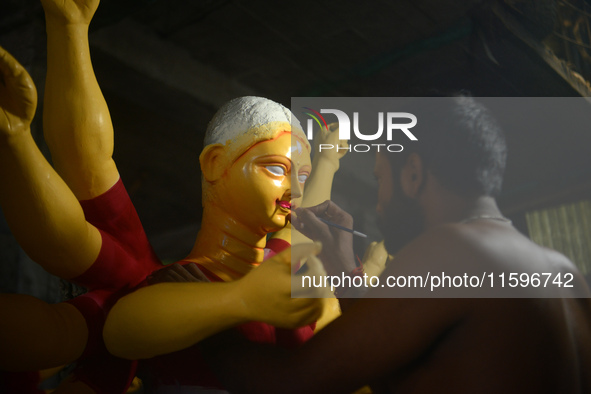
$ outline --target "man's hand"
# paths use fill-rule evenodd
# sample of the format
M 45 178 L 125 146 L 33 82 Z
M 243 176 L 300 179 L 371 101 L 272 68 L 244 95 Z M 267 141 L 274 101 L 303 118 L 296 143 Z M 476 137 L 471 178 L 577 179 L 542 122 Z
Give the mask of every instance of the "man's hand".
M 82 24 L 89 25 L 95 12 L 97 9 L 99 4 L 99 0 L 40 0 L 45 11 L 47 20 L 51 19 L 57 22 L 65 24 Z
M 195 263 L 183 264 L 175 263 L 155 271 L 147 277 L 148 284 L 152 284 L 170 282 L 209 282 L 208 278 L 200 270 Z
M 320 246 L 316 244 L 302 244 L 289 248 L 264 262 L 258 267 L 237 281 L 240 298 L 247 317 L 251 320 L 264 322 L 277 327 L 288 328 L 297 328 L 311 323 L 317 320 L 322 311 L 322 304 L 321 299 L 313 298 L 292 298 L 291 289 L 291 260 L 300 261 L 306 259 L 313 262 L 311 258 L 320 251 Z M 310 297 L 320 297 L 325 294 L 310 294 Z
M 331 201 L 328 200 L 323 203 L 313 207 L 296 209 L 295 215 L 292 219 L 292 225 L 299 231 L 307 237 L 315 241 L 320 241 L 323 246 L 322 252 L 319 257 L 329 275 L 335 275 L 340 276 L 344 271 L 347 275 L 356 267 L 353 249 L 352 234 L 348 232 L 326 224 L 318 219 L 320 218 L 334 223 L 350 229 L 353 229 L 353 218 L 346 212 Z
M 28 131 L 36 110 L 37 100 L 37 94 L 35 86 L 31 78 L 27 72 L 7 51 L 0 47 L 0 132 L 6 136 L 16 135 L 18 132 Z

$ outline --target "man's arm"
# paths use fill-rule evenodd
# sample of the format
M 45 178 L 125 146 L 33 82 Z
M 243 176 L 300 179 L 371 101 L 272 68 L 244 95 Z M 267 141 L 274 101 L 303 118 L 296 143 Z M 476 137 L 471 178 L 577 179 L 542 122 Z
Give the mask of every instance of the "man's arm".
M 317 319 L 321 312 L 322 307 L 319 299 L 309 298 L 291 298 L 291 273 L 290 262 L 292 257 L 302 259 L 319 252 L 318 245 L 308 244 L 288 249 L 261 264 L 258 268 L 236 281 L 224 283 L 161 283 L 140 289 L 120 299 L 109 313 L 103 333 L 106 345 L 110 352 L 117 356 L 130 359 L 138 359 L 147 358 L 180 350 L 191 346 L 205 338 L 223 330 L 248 321 L 261 321 L 278 327 L 293 328 L 309 324 Z
M 203 343 L 207 358 L 224 385 L 232 392 L 283 393 L 300 393 L 351 392 L 388 374 L 396 372 L 423 354 L 451 327 L 460 320 L 465 308 L 465 300 L 437 299 L 363 299 L 356 303 L 339 318 L 329 325 L 298 350 L 288 351 L 235 340 L 229 342 L 227 337 L 213 338 Z

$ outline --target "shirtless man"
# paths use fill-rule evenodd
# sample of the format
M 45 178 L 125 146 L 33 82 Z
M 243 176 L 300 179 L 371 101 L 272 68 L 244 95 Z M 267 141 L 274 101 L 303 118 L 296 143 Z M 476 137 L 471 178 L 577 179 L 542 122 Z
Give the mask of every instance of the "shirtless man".
M 510 267 L 515 270 L 551 271 L 573 274 L 575 287 L 582 293 L 563 292 L 566 298 L 456 298 L 386 298 L 382 288 L 369 290 L 366 298 L 354 300 L 342 315 L 298 350 L 280 353 L 276 349 L 256 348 L 251 344 L 242 344 L 241 349 L 228 335 L 210 340 L 205 346 L 212 350 L 210 361 L 225 384 L 234 392 L 351 392 L 368 383 L 375 392 L 418 393 L 591 393 L 591 308 L 589 293 L 574 265 L 559 253 L 538 246 L 518 232 L 498 209 L 494 197 L 499 193 L 505 168 L 506 150 L 502 133 L 486 110 L 468 97 L 449 99 L 440 114 L 448 114 L 445 121 L 421 122 L 424 127 L 415 129 L 420 143 L 407 146 L 401 154 L 378 153 L 374 171 L 379 183 L 377 207 L 387 250 L 396 256 L 380 278 L 414 269 L 438 267 L 443 270 L 458 263 L 480 265 L 489 270 Z M 323 241 L 322 260 L 329 275 L 339 275 L 355 268 L 349 233 L 329 229 L 317 217 L 323 217 L 351 228 L 352 218 L 330 201 L 313 208 L 296 210 L 299 221 L 293 224 L 308 236 Z

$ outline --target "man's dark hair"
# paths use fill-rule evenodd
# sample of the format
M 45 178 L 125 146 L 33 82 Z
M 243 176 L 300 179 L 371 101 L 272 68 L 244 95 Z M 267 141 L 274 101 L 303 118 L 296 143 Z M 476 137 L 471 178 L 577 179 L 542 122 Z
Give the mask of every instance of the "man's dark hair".
M 403 152 L 387 155 L 393 159 L 393 168 L 401 168 L 410 154 L 416 152 L 421 158 L 426 169 L 431 172 L 444 187 L 456 193 L 486 195 L 496 197 L 500 193 L 505 169 L 507 150 L 504 135 L 501 128 L 488 109 L 468 95 L 458 95 L 457 96 L 419 99 L 408 110 L 417 117 L 417 125 L 410 130 L 419 140 L 405 143 Z

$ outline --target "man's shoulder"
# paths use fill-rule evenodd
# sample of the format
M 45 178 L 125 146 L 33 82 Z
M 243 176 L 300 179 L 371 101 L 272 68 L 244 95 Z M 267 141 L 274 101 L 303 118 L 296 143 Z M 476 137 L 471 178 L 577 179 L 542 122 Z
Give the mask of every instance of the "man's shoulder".
M 511 227 L 492 224 L 470 225 L 454 223 L 440 225 L 430 228 L 402 249 L 396 256 L 393 270 L 400 270 L 431 273 L 438 272 L 465 274 L 488 273 L 520 266 L 532 266 L 532 261 L 539 262 L 546 262 L 541 248 Z
M 563 254 L 555 250 L 544 247 L 540 247 L 546 255 L 553 272 L 558 273 L 568 284 L 568 289 L 572 289 L 572 293 L 568 295 L 577 298 L 587 298 L 591 297 L 591 292 L 589 284 L 583 275 L 572 261 Z
M 398 252 L 385 271 L 385 275 L 406 276 L 414 276 L 418 275 L 424 278 L 428 276 L 448 274 L 463 273 L 474 269 L 474 263 L 482 260 L 481 256 L 483 252 L 479 250 L 478 243 L 471 234 L 459 226 L 452 224 L 446 224 L 431 228 L 416 238 Z
M 478 235 L 464 226 L 454 223 L 449 223 L 436 226 L 429 229 L 415 239 L 400 251 L 397 257 L 410 257 L 415 256 L 423 258 L 427 258 L 431 256 L 439 259 L 444 258 L 457 258 L 469 252 L 473 252 L 480 242 Z
M 447 223 L 430 228 L 418 237 L 401 251 L 414 255 L 427 253 L 435 254 L 440 258 L 448 257 L 454 259 L 464 257 L 474 259 L 496 259 L 511 260 L 512 256 L 537 254 L 540 258 L 549 252 L 533 242 L 514 228 L 506 224 L 492 223 L 483 223 L 479 225 L 460 223 Z M 563 256 L 563 261 L 569 261 Z M 555 261 L 559 261 L 558 256 Z
M 546 256 L 551 265 L 558 271 L 569 272 L 577 270 L 575 264 L 563 254 L 553 249 L 541 246 L 540 248 Z
M 510 226 L 497 224 L 470 225 L 451 223 L 431 228 L 402 249 L 396 257 L 394 265 L 398 264 L 397 271 L 404 270 L 410 272 L 440 273 L 464 275 L 491 276 L 498 278 L 499 273 L 505 273 L 507 279 L 512 272 L 518 276 L 524 273 L 529 279 L 542 277 L 568 283 L 569 287 L 551 288 L 563 296 L 585 297 L 590 294 L 583 277 L 575 265 L 565 256 L 557 251 L 540 246 Z

